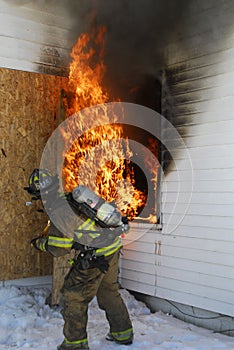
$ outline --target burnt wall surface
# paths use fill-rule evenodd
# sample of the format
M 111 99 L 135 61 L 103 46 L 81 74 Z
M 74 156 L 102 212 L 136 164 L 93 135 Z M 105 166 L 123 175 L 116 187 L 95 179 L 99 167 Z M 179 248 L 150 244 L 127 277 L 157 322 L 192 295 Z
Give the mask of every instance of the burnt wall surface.
M 11 68 L 57 75 L 67 75 L 71 58 L 70 54 L 72 49 L 81 33 L 90 32 L 91 28 L 96 28 L 101 25 L 107 27 L 104 58 L 106 69 L 105 82 L 113 97 L 119 96 L 126 101 L 135 100 L 135 93 L 144 81 L 146 77 L 150 76 L 157 79 L 161 79 L 158 72 L 168 64 L 168 60 L 177 62 L 180 56 L 185 56 L 187 52 L 194 51 L 194 55 L 199 55 L 201 49 L 213 51 L 233 22 L 232 9 L 234 4 L 230 1 L 209 0 L 205 2 L 201 0 L 192 1 L 180 0 L 169 0 L 165 1 L 157 0 L 122 0 L 116 1 L 94 0 L 72 0 L 68 1 L 56 0 L 0 0 L 1 9 L 0 14 L 0 22 L 1 66 Z M 201 33 L 196 38 L 196 43 L 193 39 L 197 32 Z M 225 26 L 222 24 L 225 17 Z
M 28 207 L 24 204 L 32 199 L 22 188 L 27 185 L 28 178 L 34 167 L 39 167 L 41 155 L 44 146 L 49 136 L 57 125 L 57 111 L 63 78 L 0 68 L 0 174 L 0 187 L 1 191 L 0 206 L 0 280 L 12 279 L 49 274 L 52 270 L 52 259 L 45 254 L 41 254 L 29 246 L 31 239 L 37 235 L 47 222 L 47 217 L 41 211 L 42 207 L 40 203 L 34 201 L 32 205 Z
M 104 60 L 106 67 L 104 82 L 113 100 L 119 98 L 126 102 L 133 102 L 146 105 L 155 108 L 154 96 L 158 91 L 152 87 L 152 82 L 156 80 L 156 85 L 160 85 L 162 77 L 161 71 L 173 62 L 179 62 L 180 58 L 192 53 L 194 57 L 201 55 L 202 51 L 211 52 L 223 41 L 223 36 L 229 31 L 233 21 L 233 3 L 229 1 L 210 0 L 206 1 L 166 0 L 127 0 L 114 1 L 96 0 L 72 0 L 68 1 L 42 0 L 38 1 L 22 0 L 0 0 L 1 9 L 0 14 L 0 50 L 1 66 L 10 68 L 56 75 L 68 76 L 69 66 L 72 59 L 70 53 L 78 38 L 83 33 L 90 33 L 92 29 L 101 26 L 106 26 Z
M 16 68 L 50 74 L 61 75 L 67 75 L 70 61 L 71 50 L 81 33 L 90 32 L 92 28 L 105 25 L 107 29 L 104 60 L 106 65 L 106 71 L 105 82 L 113 97 L 120 97 L 126 101 L 134 100 L 137 89 L 145 81 L 145 77 L 152 76 L 158 78 L 158 71 L 164 64 L 164 54 L 163 49 L 166 43 L 172 41 L 175 36 L 180 36 L 184 29 L 184 18 L 188 8 L 188 2 L 184 0 L 169 0 L 165 2 L 152 0 L 109 1 L 101 0 L 76 0 L 64 1 L 44 0 L 40 1 L 12 0 L 8 1 L 0 0 L 1 9 L 0 14 L 0 43 L 2 47 L 2 66 L 10 68 Z

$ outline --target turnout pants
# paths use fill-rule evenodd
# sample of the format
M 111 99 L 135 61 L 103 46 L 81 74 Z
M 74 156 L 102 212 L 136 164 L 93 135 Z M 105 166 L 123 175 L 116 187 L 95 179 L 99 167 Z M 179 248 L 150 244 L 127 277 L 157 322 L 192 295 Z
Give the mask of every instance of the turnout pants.
M 109 323 L 111 333 L 122 334 L 132 334 L 132 326 L 127 309 L 123 301 L 119 292 L 118 278 L 119 266 L 118 268 L 119 256 L 119 251 L 107 258 L 109 263 L 109 270 L 104 274 L 96 267 L 85 270 L 80 269 L 79 265 L 75 263 L 66 277 L 64 283 L 62 290 L 63 303 L 64 303 L 62 312 L 65 323 L 64 326 L 64 335 L 67 340 L 71 342 L 79 340 L 87 340 L 87 331 L 86 331 L 88 315 L 88 303 L 96 296 L 99 307 L 105 311 L 106 317 Z

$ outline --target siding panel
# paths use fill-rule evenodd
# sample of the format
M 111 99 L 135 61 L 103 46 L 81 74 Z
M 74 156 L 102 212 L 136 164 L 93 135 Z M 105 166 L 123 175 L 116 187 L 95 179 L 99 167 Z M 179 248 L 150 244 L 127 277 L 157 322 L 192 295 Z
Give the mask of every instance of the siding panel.
M 195 306 L 202 309 L 207 310 L 213 310 L 215 305 L 216 312 L 226 315 L 233 316 L 234 313 L 232 300 L 227 299 L 226 301 L 222 302 L 215 300 L 209 296 L 208 291 L 206 296 L 198 294 L 193 294 L 188 292 L 182 291 L 182 292 L 177 290 L 179 289 L 174 289 L 166 288 L 159 286 L 157 289 L 158 293 L 161 297 L 162 298 L 172 300 L 184 304 Z
M 191 237 L 200 238 L 201 240 L 206 239 L 208 239 L 212 241 L 212 242 L 218 240 L 218 241 L 229 242 L 233 242 L 234 240 L 233 229 L 228 229 L 224 228 L 220 229 L 220 227 L 208 227 L 210 228 L 200 226 L 200 222 L 195 226 L 187 226 L 183 223 L 173 231 L 173 236 L 180 236 Z M 169 227 L 170 229 L 170 224 Z
M 174 257 L 168 256 L 170 257 L 163 255 L 165 256 L 161 257 L 161 262 L 163 266 L 167 268 L 171 268 L 171 264 L 173 263 L 173 267 L 181 274 L 179 275 L 183 275 L 183 271 L 186 269 L 187 272 L 193 272 L 210 276 L 218 276 L 230 280 L 231 278 L 231 284 L 232 282 L 232 276 L 230 276 L 230 270 L 229 266 L 220 265 L 209 263 L 204 264 L 203 262 L 199 261 L 189 260 L 185 258 L 181 257 Z
M 234 299 L 233 295 L 234 283 L 234 235 L 233 231 L 234 223 L 234 112 L 234 63 L 232 58 L 234 51 L 233 21 L 234 3 L 227 0 L 221 1 L 198 2 L 194 0 L 189 2 L 190 12 L 186 19 L 187 30 L 178 37 L 174 37 L 164 51 L 168 63 L 162 81 L 162 113 L 175 127 L 183 141 L 172 139 L 170 130 L 166 130 L 162 121 L 162 141 L 171 152 L 172 161 L 165 150 L 162 154 L 164 170 L 162 178 L 162 231 L 154 231 L 155 241 L 150 241 L 155 248 L 155 257 L 152 248 L 149 248 L 150 255 L 143 251 L 148 246 L 140 242 L 132 249 L 124 250 L 125 255 L 122 276 L 128 289 L 131 286 L 144 294 L 144 287 L 142 283 L 135 285 L 127 271 L 133 271 L 135 258 L 140 259 L 139 250 L 144 259 L 141 267 L 136 265 L 135 269 L 147 273 L 148 264 L 152 264 L 151 274 L 155 270 L 155 288 L 147 289 L 150 294 L 158 297 L 228 315 L 234 316 Z M 154 283 L 153 279 L 149 278 L 150 284 Z M 191 187 L 191 178 L 193 178 L 193 187 Z M 129 278 L 125 280 L 125 271 Z
M 123 288 L 126 288 L 130 290 L 146 294 L 147 295 L 155 295 L 155 286 L 153 285 L 145 284 L 138 281 L 130 280 L 126 278 L 125 278 L 125 273 L 121 274 L 124 276 L 120 279 L 120 283 Z
M 156 258 L 157 279 L 156 284 L 156 296 L 218 312 L 233 316 L 234 312 L 233 301 L 234 277 L 233 273 L 234 263 L 233 245 L 234 209 L 234 161 L 234 86 L 233 82 L 234 64 L 232 57 L 234 46 L 233 25 L 230 20 L 231 16 L 224 20 L 228 8 L 232 14 L 234 7 L 231 2 L 223 1 L 226 7 L 219 11 L 215 4 L 207 9 L 208 13 L 213 13 L 219 24 L 200 21 L 205 15 L 204 11 L 199 12 L 197 17 L 191 14 L 191 25 L 188 31 L 190 33 L 168 47 L 168 67 L 165 74 L 163 99 L 162 103 L 164 116 L 168 118 L 176 128 L 184 141 L 190 156 L 193 170 L 193 184 L 192 195 L 185 212 L 185 205 L 191 189 L 191 170 L 186 153 L 181 146 L 173 150 L 172 156 L 174 161 L 166 161 L 168 166 L 163 178 L 162 193 L 163 228 L 161 236 L 161 245 L 160 254 Z M 178 140 L 170 140 L 170 132 L 163 130 L 163 135 L 171 147 L 176 146 Z M 209 34 L 207 30 L 209 26 L 221 30 Z M 178 52 L 178 47 L 186 47 L 186 52 L 182 50 Z M 172 233 L 166 234 L 165 227 L 169 228 Z M 195 20 L 199 22 L 199 27 L 192 24 Z M 162 156 L 168 156 L 166 151 Z
M 5 1 L 0 0 L 1 11 L 0 14 L 0 49 L 1 67 L 44 73 L 59 75 L 67 75 L 71 49 L 79 35 L 73 36 L 72 32 L 72 28 L 74 21 L 69 17 L 69 13 L 66 4 L 58 1 L 55 7 L 52 3 L 42 7 L 38 4 L 29 3 L 24 6 L 11 5 Z
M 207 295 L 212 301 L 212 299 L 216 301 L 233 301 L 233 292 L 230 290 L 225 290 L 221 288 L 218 290 L 217 288 L 206 286 L 198 285 L 198 283 L 191 283 L 191 281 L 187 282 L 184 278 L 182 282 L 177 279 L 171 279 L 167 276 L 163 277 L 162 275 L 162 277 L 158 277 L 158 283 L 162 288 L 166 288 L 179 291 L 186 294 L 197 295 L 197 294 L 204 298 L 207 298 Z M 224 298 L 220 300 L 220 296 Z M 232 311 L 234 309 L 233 305 L 232 307 Z
M 167 222 L 168 223 L 173 226 L 174 224 L 174 229 L 176 229 L 179 221 L 181 217 L 183 220 L 182 221 L 183 225 L 195 227 L 199 226 L 201 227 L 214 228 L 227 229 L 233 229 L 234 225 L 234 218 L 232 217 L 217 217 L 209 215 L 205 216 L 199 216 L 185 215 L 182 217 L 182 215 L 177 213 L 171 212 L 173 213 L 163 215 L 163 223 L 166 227 Z M 195 224 L 196 221 L 196 226 Z

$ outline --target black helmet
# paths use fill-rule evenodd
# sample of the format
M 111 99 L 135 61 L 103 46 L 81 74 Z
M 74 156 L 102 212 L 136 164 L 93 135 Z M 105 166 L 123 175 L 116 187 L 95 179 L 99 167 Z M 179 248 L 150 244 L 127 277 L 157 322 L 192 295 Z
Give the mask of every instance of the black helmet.
M 53 191 L 58 188 L 58 180 L 57 176 L 53 176 L 48 170 L 42 169 L 34 169 L 28 180 L 29 187 L 28 187 L 23 188 L 30 194 L 37 197 L 33 199 L 40 199 L 42 193 L 45 193 Z

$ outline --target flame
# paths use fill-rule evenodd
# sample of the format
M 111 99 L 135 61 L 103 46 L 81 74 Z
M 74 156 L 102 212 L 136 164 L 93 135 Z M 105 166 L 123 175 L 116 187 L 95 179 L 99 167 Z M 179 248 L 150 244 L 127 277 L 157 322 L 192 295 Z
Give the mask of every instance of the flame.
M 103 61 L 104 49 L 104 35 L 106 31 L 106 27 L 99 27 L 96 37 L 94 29 L 90 35 L 86 33 L 81 35 L 72 50 L 71 56 L 73 60 L 70 66 L 68 89 L 68 94 L 67 99 L 64 100 L 64 105 L 66 110 L 66 114 L 69 116 L 87 107 L 108 102 L 109 100 L 109 95 L 104 89 L 101 83 L 105 73 L 105 66 Z M 86 120 L 84 125 L 90 121 Z M 97 52 L 99 53 L 99 57 L 97 57 Z
M 134 174 L 133 169 L 129 166 L 132 153 L 129 147 L 126 137 L 124 139 L 122 124 L 113 124 L 106 112 L 104 103 L 109 102 L 109 96 L 102 83 L 105 72 L 105 66 L 103 62 L 105 27 L 100 27 L 97 32 L 93 31 L 89 34 L 82 34 L 73 48 L 71 55 L 73 60 L 70 66 L 69 81 L 65 93 L 63 101 L 67 117 L 79 112 L 74 120 L 74 124 L 62 130 L 62 133 L 65 144 L 64 163 L 62 171 L 65 191 L 71 191 L 79 184 L 85 185 L 109 202 L 114 201 L 119 209 L 131 219 L 137 216 L 138 208 L 143 206 L 146 200 L 145 195 L 135 188 Z M 67 151 L 66 143 L 74 134 L 75 130 L 79 130 L 79 134 L 71 146 Z M 98 118 L 99 126 L 93 127 L 95 119 Z M 98 105 L 91 113 L 87 107 L 95 106 Z

